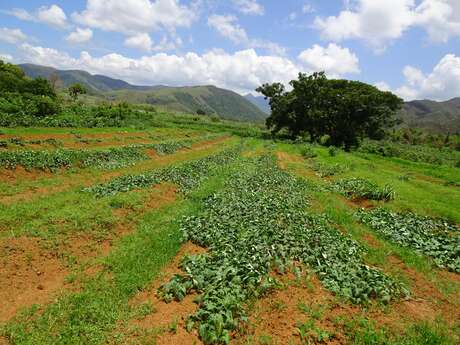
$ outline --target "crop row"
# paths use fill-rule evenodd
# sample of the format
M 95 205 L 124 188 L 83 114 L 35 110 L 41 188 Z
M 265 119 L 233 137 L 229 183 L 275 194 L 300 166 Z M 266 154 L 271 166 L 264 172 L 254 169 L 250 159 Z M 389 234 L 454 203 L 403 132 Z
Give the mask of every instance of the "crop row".
M 262 295 L 278 284 L 271 274 L 274 269 L 281 273 L 291 268 L 296 274 L 300 274 L 302 267 L 294 263 L 302 263 L 316 272 L 324 285 L 335 293 L 357 303 L 365 303 L 371 299 L 387 302 L 406 294 L 407 290 L 377 269 L 367 266 L 363 262 L 364 247 L 331 226 L 326 217 L 309 214 L 307 198 L 308 186 L 302 181 L 279 169 L 274 158 L 268 155 L 258 158 L 247 158 L 239 171 L 230 177 L 222 191 L 204 200 L 203 211 L 197 215 L 184 218 L 181 226 L 185 239 L 208 249 L 208 253 L 186 257 L 181 264 L 183 274 L 175 276 L 158 291 L 165 301 L 182 299 L 189 293 L 198 293 L 199 310 L 187 320 L 187 328 L 196 327 L 205 344 L 229 343 L 231 335 L 247 317 L 247 302 Z
M 4 140 L 0 140 L 0 148 L 7 148 L 10 144 L 18 146 L 25 146 L 26 144 L 39 145 L 45 145 L 43 144 L 50 145 L 56 147 L 62 146 L 62 142 L 53 138 L 43 139 L 29 140 L 25 140 L 19 137 L 14 137 Z
M 399 214 L 382 208 L 367 211 L 362 210 L 357 213 L 357 217 L 364 223 L 388 239 L 403 246 L 412 248 L 420 253 L 433 258 L 437 266 L 447 268 L 452 271 L 460 273 L 460 228 L 444 220 L 431 218 L 410 213 Z
M 209 175 L 209 171 L 233 161 L 237 158 L 240 150 L 239 148 L 232 148 L 216 154 L 197 160 L 143 174 L 135 175 L 127 175 L 116 178 L 106 183 L 86 188 L 83 191 L 91 193 L 98 197 L 102 197 L 109 196 L 139 188 L 146 188 L 164 182 L 170 182 L 176 184 L 179 192 L 186 193 L 195 188 Z
M 27 170 L 38 169 L 48 171 L 55 171 L 61 168 L 68 168 L 76 166 L 81 167 L 97 167 L 105 169 L 116 168 L 127 166 L 141 160 L 146 160 L 150 157 L 144 152 L 148 149 L 153 149 L 159 154 L 171 154 L 180 149 L 190 147 L 194 141 L 208 139 L 209 135 L 192 139 L 188 139 L 177 141 L 169 141 L 161 143 L 131 145 L 122 147 L 99 150 L 82 150 L 70 149 L 44 150 L 40 151 L 32 150 L 0 151 L 0 167 L 10 169 L 14 169 L 18 166 L 22 166 Z

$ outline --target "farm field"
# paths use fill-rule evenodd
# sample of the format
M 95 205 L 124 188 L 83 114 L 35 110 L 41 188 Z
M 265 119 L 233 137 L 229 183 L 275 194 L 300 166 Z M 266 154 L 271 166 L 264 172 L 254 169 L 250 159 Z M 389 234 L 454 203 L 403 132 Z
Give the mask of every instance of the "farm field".
M 150 129 L 116 128 L 91 129 L 67 128 L 0 128 L 0 344 L 9 344 L 419 344 L 460 344 L 460 170 L 455 165 L 455 152 L 428 163 L 419 158 L 376 155 L 373 150 L 351 152 L 309 144 L 263 139 L 258 135 L 240 135 L 258 132 L 226 123 L 191 124 L 170 122 Z

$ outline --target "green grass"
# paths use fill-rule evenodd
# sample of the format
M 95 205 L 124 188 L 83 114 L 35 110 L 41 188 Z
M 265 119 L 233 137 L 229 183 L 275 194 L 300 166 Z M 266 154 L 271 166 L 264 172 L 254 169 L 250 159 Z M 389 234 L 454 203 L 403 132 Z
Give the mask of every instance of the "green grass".
M 437 166 L 424 163 L 416 163 L 393 158 L 382 157 L 375 155 L 350 153 L 341 151 L 334 156 L 329 155 L 327 148 L 316 146 L 313 151 L 318 155 L 313 160 L 329 165 L 338 164 L 347 168 L 344 172 L 333 175 L 332 180 L 357 177 L 367 179 L 381 186 L 388 185 L 392 187 L 396 194 L 395 200 L 385 205 L 396 211 L 410 210 L 423 215 L 446 218 L 456 223 L 460 223 L 460 208 L 452 206 L 460 204 L 460 189 L 446 184 L 450 182 L 460 182 L 460 173 L 458 168 L 443 166 Z M 279 149 L 296 154 L 300 154 L 301 146 L 278 144 Z M 410 175 L 408 180 L 401 180 L 401 175 Z M 304 168 L 307 168 L 307 163 Z

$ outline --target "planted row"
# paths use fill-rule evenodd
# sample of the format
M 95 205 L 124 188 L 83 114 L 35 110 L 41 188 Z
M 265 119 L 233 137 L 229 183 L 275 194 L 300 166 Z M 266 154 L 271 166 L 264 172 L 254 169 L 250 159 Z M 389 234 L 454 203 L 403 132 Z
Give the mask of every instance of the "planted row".
M 343 179 L 333 183 L 331 186 L 331 189 L 349 198 L 354 199 L 384 200 L 386 201 L 393 200 L 395 196 L 395 192 L 391 186 L 387 185 L 380 187 L 374 183 L 368 180 L 360 178 L 351 178 L 347 179 Z
M 184 219 L 181 226 L 185 239 L 209 249 L 207 254 L 186 257 L 182 263 L 183 274 L 174 276 L 171 281 L 161 287 L 159 291 L 164 300 L 181 299 L 187 294 L 195 292 L 201 295 L 197 299 L 199 310 L 189 318 L 187 325 L 188 329 L 196 327 L 205 344 L 229 343 L 231 335 L 247 317 L 246 312 L 247 301 L 260 296 L 277 284 L 271 274 L 273 270 L 283 273 L 296 262 L 303 263 L 316 272 L 324 285 L 335 293 L 357 303 L 364 303 L 374 298 L 386 302 L 405 294 L 406 290 L 379 270 L 366 266 L 363 262 L 364 247 L 331 226 L 325 217 L 309 214 L 307 197 L 308 187 L 304 182 L 280 170 L 273 157 L 266 156 L 258 159 L 248 159 L 238 172 L 227 181 L 224 190 L 206 199 L 201 213 Z M 299 272 L 299 268 L 292 270 Z
M 362 210 L 357 213 L 357 217 L 364 223 L 388 239 L 403 246 L 412 248 L 423 254 L 433 258 L 437 266 L 445 268 L 455 272 L 460 273 L 460 228 L 451 223 L 441 219 L 435 219 L 410 213 L 395 213 L 382 208 L 369 211 Z
M 27 170 L 38 169 L 48 171 L 55 171 L 61 168 L 69 168 L 74 166 L 83 167 L 116 168 L 123 167 L 134 163 L 138 161 L 150 159 L 144 150 L 149 149 L 154 149 L 160 154 L 171 154 L 182 148 L 188 148 L 194 141 L 206 139 L 210 136 L 205 136 L 193 140 L 189 139 L 178 141 L 169 141 L 161 143 L 133 145 L 99 150 L 87 150 L 59 149 L 51 151 L 46 150 L 42 151 L 28 150 L 6 151 L 0 151 L 0 167 L 10 169 L 14 169 L 18 166 L 22 166 Z
M 169 167 L 143 174 L 135 175 L 127 175 L 116 178 L 106 183 L 97 185 L 84 189 L 83 191 L 95 194 L 98 197 L 102 197 L 109 196 L 139 188 L 146 188 L 164 182 L 170 182 L 176 184 L 180 192 L 185 193 L 193 189 L 203 181 L 209 173 L 209 171 L 219 166 L 227 164 L 237 158 L 239 153 L 239 149 L 232 148 L 224 151 L 218 154 L 210 156 L 197 160 L 189 162 L 176 166 Z

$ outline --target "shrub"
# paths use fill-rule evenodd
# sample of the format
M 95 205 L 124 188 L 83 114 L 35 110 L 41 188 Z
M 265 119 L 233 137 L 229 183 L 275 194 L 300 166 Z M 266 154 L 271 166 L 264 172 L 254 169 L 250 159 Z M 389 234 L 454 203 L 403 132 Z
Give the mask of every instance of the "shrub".
M 317 154 L 312 148 L 310 145 L 306 145 L 302 147 L 300 152 L 303 157 L 309 159 L 309 158 L 313 158 L 317 156 Z
M 328 152 L 330 156 L 336 156 L 339 151 L 338 148 L 334 147 L 335 146 L 331 146 L 328 148 Z

